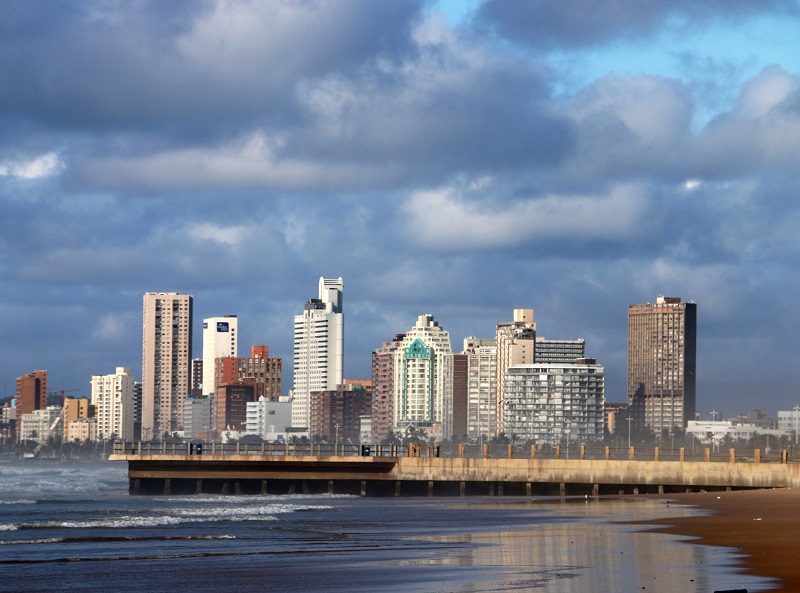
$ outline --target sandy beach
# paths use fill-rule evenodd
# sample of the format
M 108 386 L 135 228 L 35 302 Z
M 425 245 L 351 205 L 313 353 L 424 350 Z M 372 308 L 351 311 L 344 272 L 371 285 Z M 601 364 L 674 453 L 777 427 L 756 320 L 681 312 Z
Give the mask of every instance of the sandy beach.
M 674 503 L 692 505 L 712 512 L 707 516 L 670 519 L 668 527 L 658 527 L 656 531 L 697 537 L 702 544 L 735 548 L 743 554 L 743 563 L 750 574 L 780 579 L 780 586 L 776 591 L 800 591 L 800 489 L 787 488 L 743 491 L 696 493 L 669 495 L 668 500 Z

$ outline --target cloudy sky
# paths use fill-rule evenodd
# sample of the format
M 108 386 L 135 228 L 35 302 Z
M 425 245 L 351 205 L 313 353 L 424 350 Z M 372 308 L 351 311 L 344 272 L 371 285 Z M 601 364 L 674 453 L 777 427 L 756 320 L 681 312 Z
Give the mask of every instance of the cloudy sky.
M 370 352 L 429 312 L 449 331 L 457 350 L 466 336 L 489 337 L 514 308 L 534 308 L 539 336 L 587 339 L 587 353 L 606 366 L 608 401 L 625 401 L 627 306 L 668 295 L 698 302 L 698 408 L 706 418 L 712 409 L 730 416 L 756 407 L 773 412 L 800 404 L 799 368 L 794 351 L 800 316 L 800 3 L 786 0 L 632 0 L 314 1 L 0 1 L 0 395 L 13 394 L 16 376 L 46 367 L 52 389 L 88 395 L 90 376 L 128 365 L 140 377 L 142 293 L 178 290 L 195 296 L 195 355 L 200 357 L 202 317 L 239 314 L 241 351 L 263 343 L 291 369 L 292 318 L 316 292 L 319 276 L 344 277 L 347 378 L 369 377 Z

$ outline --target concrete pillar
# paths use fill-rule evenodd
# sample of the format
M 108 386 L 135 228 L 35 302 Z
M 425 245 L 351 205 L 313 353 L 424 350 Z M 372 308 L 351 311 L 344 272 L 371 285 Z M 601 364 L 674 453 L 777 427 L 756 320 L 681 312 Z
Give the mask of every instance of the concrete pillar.
M 236 445 L 236 453 L 237 455 L 241 454 L 241 444 L 237 442 Z
M 197 479 L 196 482 L 196 488 L 195 493 L 198 494 L 202 494 L 203 490 L 202 489 L 202 479 Z
M 659 485 L 658 488 L 658 494 L 663 495 L 664 493 L 664 487 L 663 485 Z
M 434 482 L 435 481 L 428 481 L 428 485 L 427 489 L 428 491 L 428 496 L 431 497 L 433 496 Z
M 639 494 L 639 490 L 638 487 L 634 487 L 633 489 L 633 493 L 634 495 L 638 495 Z
M 761 463 L 761 450 L 759 449 L 755 449 L 754 454 L 754 462 L 757 463 Z
M 726 491 L 730 491 L 728 492 L 732 491 L 732 487 L 731 486 L 727 486 L 726 489 Z
M 132 494 L 140 494 L 141 487 L 140 478 L 135 478 L 129 481 L 129 492 Z
M 288 494 L 295 494 L 296 490 L 296 482 L 293 480 L 291 480 L 289 486 L 289 490 Z
M 499 483 L 498 484 L 498 496 L 502 497 L 504 494 L 504 484 L 505 483 L 501 482 Z
M 610 460 L 610 446 L 605 446 L 605 456 L 604 456 L 606 461 Z
M 513 445 L 511 444 L 509 444 L 507 448 L 507 457 L 508 459 L 512 459 L 513 457 Z
M 586 458 L 586 449 L 585 445 L 581 445 L 580 448 L 580 460 L 585 460 Z
M 782 451 L 781 449 L 781 463 L 785 464 L 788 463 L 788 454 L 787 450 L 783 449 Z
M 685 460 L 685 448 L 680 448 L 679 453 L 680 462 L 682 462 L 682 464 Z
M 489 446 L 488 444 L 484 444 L 483 447 L 482 455 L 484 459 L 487 459 L 489 456 Z
M 459 484 L 459 496 L 464 497 L 466 493 L 466 488 L 465 483 L 466 482 L 462 481 Z
M 367 481 L 362 479 L 360 489 L 360 494 L 362 497 L 366 497 L 367 485 Z
M 268 489 L 268 481 L 266 480 L 262 480 L 261 483 L 261 495 L 267 495 Z
M 464 458 L 464 444 L 462 443 L 463 444 L 459 444 L 459 458 Z
M 401 496 L 401 494 L 402 482 L 398 480 L 398 481 L 395 482 L 395 496 L 397 497 Z
M 495 494 L 495 484 L 496 483 L 492 482 L 490 484 L 489 494 L 490 496 L 494 496 Z
M 560 445 L 556 445 L 555 448 L 555 458 L 557 459 L 561 459 L 561 447 Z
M 532 484 L 529 482 L 527 482 L 526 485 L 526 496 L 529 496 L 529 498 L 532 494 Z
M 660 462 L 660 447 L 655 447 L 654 452 L 654 461 L 658 462 L 659 460 Z
M 710 449 L 708 448 L 704 448 L 704 458 L 705 462 L 709 462 L 710 460 Z
M 164 494 L 168 496 L 171 492 L 171 479 L 167 477 L 164 481 Z
M 619 495 L 624 495 L 624 488 L 621 487 L 618 492 Z
M 221 492 L 222 495 L 227 495 L 229 492 L 229 482 L 228 480 L 224 480 Z
M 633 461 L 634 459 L 635 461 L 635 447 L 631 446 L 629 450 L 629 460 Z
M 593 484 L 592 492 L 592 496 L 597 497 L 599 494 L 599 484 L 595 483 L 596 484 Z
M 236 495 L 241 495 L 242 493 L 240 480 L 236 479 L 234 482 L 235 492 Z
M 566 483 L 562 482 L 560 484 L 560 495 L 561 497 L 565 497 L 566 495 Z
M 216 442 L 213 442 L 212 445 L 212 455 L 215 455 L 216 453 Z
M 730 463 L 735 463 L 735 450 L 734 448 L 730 448 L 729 451 L 729 459 Z
M 303 479 L 301 485 L 302 483 L 302 490 L 303 494 L 309 494 L 309 490 L 307 480 Z
M 334 494 L 334 480 L 328 480 L 327 493 L 330 494 Z
M 531 445 L 531 459 L 535 459 L 536 457 L 536 445 Z

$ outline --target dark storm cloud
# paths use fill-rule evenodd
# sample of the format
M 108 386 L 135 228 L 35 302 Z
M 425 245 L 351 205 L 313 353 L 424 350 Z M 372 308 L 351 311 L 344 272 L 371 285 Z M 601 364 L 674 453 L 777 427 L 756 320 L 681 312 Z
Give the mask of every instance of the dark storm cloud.
M 766 0 L 758 3 L 747 0 L 718 0 L 698 2 L 693 0 L 680 0 L 669 2 L 658 0 L 575 0 L 567 2 L 553 2 L 549 0 L 487 0 L 479 9 L 477 15 L 478 22 L 485 22 L 503 36 L 538 48 L 575 48 L 602 44 L 617 39 L 632 39 L 649 37 L 669 23 L 670 19 L 677 18 L 687 27 L 696 27 L 722 20 L 732 20 L 753 14 L 774 13 L 797 13 L 797 4 L 791 0 Z

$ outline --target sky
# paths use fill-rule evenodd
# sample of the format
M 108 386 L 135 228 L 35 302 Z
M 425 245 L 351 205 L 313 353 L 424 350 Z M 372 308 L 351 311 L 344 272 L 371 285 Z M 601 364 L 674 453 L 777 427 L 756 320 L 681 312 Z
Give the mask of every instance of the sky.
M 627 305 L 672 295 L 698 304 L 697 406 L 702 419 L 760 409 L 774 413 L 800 404 L 794 345 L 800 316 L 800 2 L 781 0 L 628 0 L 314 1 L 178 0 L 170 1 L 0 1 L 0 396 L 13 395 L 16 376 L 47 368 L 50 389 L 88 397 L 91 375 L 112 373 L 119 365 L 141 374 L 142 295 L 173 290 L 194 296 L 194 356 L 201 356 L 202 318 L 238 314 L 240 355 L 259 343 L 284 360 L 284 384 L 291 386 L 293 318 L 316 293 L 320 276 L 344 279 L 345 377 L 369 378 L 371 352 L 429 312 L 449 333 L 458 352 L 466 336 L 493 337 L 496 322 L 510 320 L 514 308 L 533 308 L 540 337 L 587 340 L 587 354 L 605 366 L 607 401 L 626 401 Z

